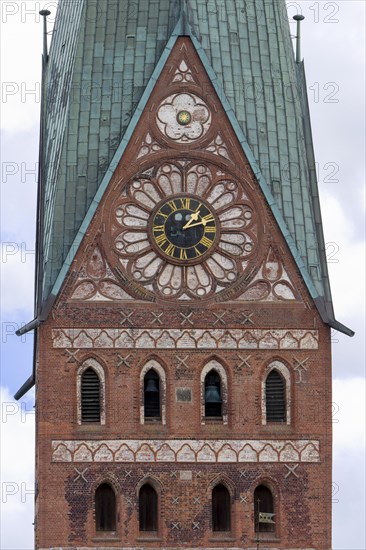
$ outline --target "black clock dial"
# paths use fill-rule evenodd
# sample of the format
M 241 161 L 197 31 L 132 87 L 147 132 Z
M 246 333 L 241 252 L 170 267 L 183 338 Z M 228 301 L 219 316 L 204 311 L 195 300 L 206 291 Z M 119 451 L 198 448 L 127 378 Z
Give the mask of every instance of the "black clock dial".
M 185 195 L 168 199 L 159 205 L 153 214 L 152 221 L 152 239 L 159 251 L 166 257 L 179 262 L 196 261 L 206 254 L 213 246 L 216 238 L 217 230 L 217 221 L 212 211 L 209 206 L 197 197 L 187 196 Z

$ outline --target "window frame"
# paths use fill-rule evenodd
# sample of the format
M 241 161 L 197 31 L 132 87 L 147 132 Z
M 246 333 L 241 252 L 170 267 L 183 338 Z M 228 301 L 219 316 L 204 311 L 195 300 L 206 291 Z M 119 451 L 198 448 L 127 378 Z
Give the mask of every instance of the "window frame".
M 218 359 L 214 358 L 205 363 L 204 367 L 202 368 L 200 377 L 201 391 L 201 425 L 205 425 L 208 422 L 215 421 L 224 425 L 228 425 L 228 381 L 226 369 Z M 211 370 L 215 370 L 220 378 L 221 389 L 222 409 L 221 408 L 222 416 L 220 417 L 205 417 L 205 381 L 207 375 Z
M 95 531 L 98 536 L 104 536 L 110 534 L 116 534 L 118 527 L 118 506 L 117 493 L 113 484 L 108 480 L 104 480 L 98 484 L 94 490 L 94 505 Z M 104 485 L 109 487 L 113 493 L 114 497 L 114 529 L 98 529 L 98 513 L 97 494 L 98 490 Z
M 159 423 L 166 426 L 166 398 L 167 390 L 166 373 L 164 368 L 161 363 L 154 358 L 152 358 L 146 361 L 140 372 L 140 424 L 142 425 L 152 423 Z M 145 405 L 144 400 L 145 390 L 144 388 L 145 376 L 150 369 L 153 369 L 158 374 L 160 381 L 160 418 L 145 418 Z
M 220 535 L 224 536 L 232 533 L 233 520 L 232 505 L 232 496 L 231 492 L 225 483 L 221 479 L 212 487 L 211 494 L 211 525 L 212 533 L 216 536 L 220 536 Z M 229 510 L 228 508 L 229 518 L 229 529 L 214 529 L 214 491 L 220 486 L 224 488 L 226 491 L 228 498 Z
M 289 369 L 285 363 L 277 359 L 270 362 L 265 369 L 263 373 L 261 385 L 262 405 L 262 425 L 269 425 L 273 426 L 275 425 L 282 426 L 291 425 L 291 408 L 292 404 L 291 395 L 292 391 L 291 386 L 291 377 Z M 273 370 L 277 370 L 284 380 L 285 386 L 285 401 L 286 421 L 282 422 L 267 421 L 266 385 L 267 377 Z
M 77 371 L 76 389 L 77 397 L 77 424 L 83 426 L 92 426 L 105 425 L 106 421 L 106 401 L 105 403 L 106 387 L 104 367 L 94 358 L 87 358 L 80 366 Z M 83 373 L 90 368 L 91 368 L 95 371 L 99 378 L 100 386 L 100 421 L 95 423 L 82 421 L 82 397 L 81 393 L 82 377 Z

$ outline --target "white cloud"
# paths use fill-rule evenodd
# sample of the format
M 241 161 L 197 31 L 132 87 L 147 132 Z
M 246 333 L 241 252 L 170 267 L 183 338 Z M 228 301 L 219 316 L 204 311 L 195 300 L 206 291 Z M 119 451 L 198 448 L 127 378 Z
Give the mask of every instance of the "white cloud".
M 364 234 L 357 234 L 357 225 L 345 213 L 340 202 L 336 197 L 326 193 L 323 198 L 323 220 L 325 231 L 325 238 L 327 245 L 327 257 L 335 308 L 338 318 L 363 315 L 363 310 L 365 287 L 365 249 Z
M 353 379 L 341 380 L 337 379 L 333 381 L 333 398 L 334 408 L 333 413 L 334 429 L 335 455 L 347 452 L 359 452 L 365 450 L 365 403 L 366 387 L 364 378 L 351 378 Z
M 365 515 L 365 378 L 353 378 L 346 380 L 334 380 L 333 387 L 334 417 L 333 416 L 334 440 L 333 473 L 333 524 L 334 550 L 364 550 L 366 547 L 365 532 L 362 528 L 363 519 Z
M 1 416 L 0 420 L 1 440 L 1 548 L 5 550 L 29 550 L 33 548 L 34 496 L 34 451 L 30 451 L 34 446 L 34 417 L 31 399 L 20 403 L 16 402 L 11 396 L 7 388 L 1 387 Z

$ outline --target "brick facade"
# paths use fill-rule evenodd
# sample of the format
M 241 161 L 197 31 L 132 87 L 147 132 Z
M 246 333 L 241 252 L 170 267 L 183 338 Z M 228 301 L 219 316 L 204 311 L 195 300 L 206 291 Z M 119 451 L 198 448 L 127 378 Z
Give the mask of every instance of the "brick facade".
M 181 38 L 176 45 L 94 217 L 48 320 L 40 327 L 37 363 L 37 465 L 36 548 L 63 548 L 255 548 L 257 535 L 254 530 L 254 489 L 262 483 L 271 488 L 275 505 L 275 532 L 260 534 L 259 548 L 288 548 L 327 550 L 331 547 L 331 380 L 330 330 L 321 320 L 285 240 L 262 193 L 190 40 Z M 142 205 L 150 219 L 155 204 L 148 185 L 175 185 L 176 195 L 182 193 L 178 177 L 202 190 L 212 206 L 229 190 L 227 200 L 216 207 L 223 227 L 215 243 L 228 267 L 219 268 L 219 251 L 207 256 L 205 267 L 166 262 L 156 274 L 135 242 L 145 242 L 142 228 L 135 232 L 139 239 L 132 241 L 134 204 Z M 78 377 L 85 364 L 103 372 L 102 422 L 94 425 L 81 423 Z M 264 380 L 274 364 L 286 381 L 287 422 L 266 424 Z M 201 99 L 202 103 L 188 103 L 194 109 L 207 110 L 195 135 L 173 134 L 181 129 L 158 113 L 171 107 L 179 94 Z M 103 534 L 95 530 L 95 489 L 104 481 L 115 489 L 117 504 L 117 531 Z M 159 506 L 159 527 L 154 535 L 138 531 L 138 490 L 146 480 L 157 490 Z M 204 419 L 204 369 L 211 361 L 222 374 L 223 419 Z M 162 410 L 161 421 L 143 420 L 143 376 L 149 363 L 160 373 Z M 211 490 L 221 481 L 229 491 L 232 505 L 231 533 L 212 532 Z M 225 239 L 224 220 L 238 214 L 240 220 L 250 210 L 253 217 L 247 227 Z M 160 258 L 156 244 L 147 236 L 148 252 Z M 230 257 L 229 252 L 251 241 L 251 248 Z M 220 192 L 220 180 L 227 182 Z

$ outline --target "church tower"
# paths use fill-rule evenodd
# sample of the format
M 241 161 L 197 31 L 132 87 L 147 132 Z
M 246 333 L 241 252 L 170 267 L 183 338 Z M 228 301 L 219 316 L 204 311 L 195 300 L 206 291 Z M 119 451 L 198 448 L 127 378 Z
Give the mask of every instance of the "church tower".
M 35 330 L 34 373 L 17 394 L 18 399 L 36 383 L 36 549 L 231 549 L 256 548 L 326 550 L 331 548 L 331 327 L 352 336 L 352 331 L 335 320 L 329 286 L 303 63 L 294 59 L 285 1 L 204 0 L 60 1 L 50 52 L 44 59 L 44 90 L 41 132 L 36 285 L 36 318 L 21 331 Z

